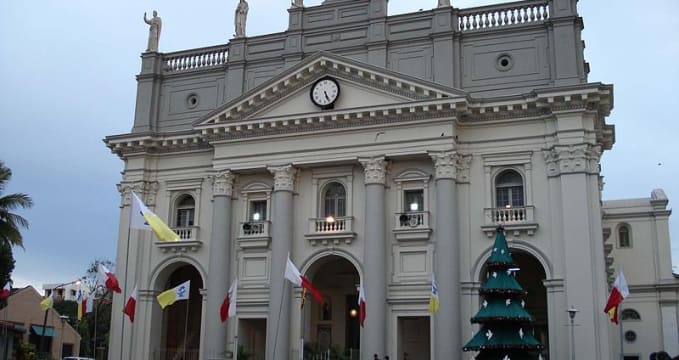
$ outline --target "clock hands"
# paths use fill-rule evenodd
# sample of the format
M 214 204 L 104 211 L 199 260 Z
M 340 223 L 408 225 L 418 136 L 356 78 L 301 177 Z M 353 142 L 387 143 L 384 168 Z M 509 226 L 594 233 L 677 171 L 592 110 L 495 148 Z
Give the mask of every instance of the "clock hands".
M 330 101 L 330 99 L 326 91 L 324 91 L 325 98 L 329 101 Z

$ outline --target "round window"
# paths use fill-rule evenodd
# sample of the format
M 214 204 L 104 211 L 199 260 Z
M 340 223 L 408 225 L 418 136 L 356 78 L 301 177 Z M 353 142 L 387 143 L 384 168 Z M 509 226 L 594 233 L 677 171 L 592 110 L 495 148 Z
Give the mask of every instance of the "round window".
M 625 332 L 624 336 L 627 342 L 633 342 L 636 340 L 637 336 L 635 332 L 630 330 Z
M 504 54 L 497 57 L 496 62 L 496 68 L 501 71 L 506 71 L 510 70 L 513 66 L 514 64 L 513 60 L 511 56 L 507 54 Z
M 186 104 L 187 108 L 192 109 L 197 107 L 199 103 L 199 99 L 197 95 L 195 94 L 191 94 L 187 97 L 186 102 Z

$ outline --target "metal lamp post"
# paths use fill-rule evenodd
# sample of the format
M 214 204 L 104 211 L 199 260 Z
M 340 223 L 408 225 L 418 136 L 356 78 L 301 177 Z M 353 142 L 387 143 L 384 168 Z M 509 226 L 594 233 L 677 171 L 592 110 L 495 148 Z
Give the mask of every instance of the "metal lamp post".
M 571 332 L 571 360 L 575 360 L 575 348 L 574 325 L 575 327 L 574 320 L 575 316 L 578 311 L 578 310 L 571 305 L 571 306 L 567 311 L 569 315 L 570 320 Z
M 60 316 L 61 322 L 61 334 L 60 339 L 59 358 L 57 359 L 62 359 L 63 352 L 64 332 L 64 326 L 66 321 L 69 320 L 69 316 L 63 315 Z
M 39 350 L 42 352 L 48 352 L 50 351 L 45 351 L 45 337 L 47 321 L 49 312 L 49 308 L 45 310 L 45 312 L 41 337 Z M 74 284 L 80 284 L 80 279 L 76 279 L 76 280 L 58 285 L 52 289 L 52 292 L 59 288 L 69 285 Z M 53 292 L 52 294 L 53 297 Z

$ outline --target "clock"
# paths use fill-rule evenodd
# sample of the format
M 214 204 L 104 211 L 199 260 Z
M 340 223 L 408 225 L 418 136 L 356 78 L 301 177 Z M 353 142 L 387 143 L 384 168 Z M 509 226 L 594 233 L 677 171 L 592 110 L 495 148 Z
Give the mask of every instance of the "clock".
M 340 87 L 338 81 L 331 77 L 327 76 L 316 81 L 311 88 L 310 93 L 311 101 L 317 106 L 322 109 L 332 109 L 340 93 Z

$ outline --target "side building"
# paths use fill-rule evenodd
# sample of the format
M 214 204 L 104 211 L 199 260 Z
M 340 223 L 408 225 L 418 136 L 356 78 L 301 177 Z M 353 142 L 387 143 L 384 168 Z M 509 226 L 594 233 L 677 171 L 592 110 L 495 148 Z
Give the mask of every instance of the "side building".
M 609 289 L 601 202 L 600 158 L 614 144 L 614 127 L 605 121 L 613 106 L 613 86 L 588 82 L 581 35 L 583 25 L 575 0 L 522 1 L 460 10 L 439 1 L 438 8 L 387 17 L 387 0 L 327 0 L 320 6 L 289 8 L 289 28 L 282 33 L 232 39 L 225 45 L 169 53 L 143 52 L 132 132 L 105 138 L 106 145 L 126 163 L 119 187 L 121 199 L 117 268 L 124 294 L 114 296 L 113 308 L 120 308 L 135 285 L 139 287 L 134 325 L 121 315 L 113 315 L 109 359 L 189 358 L 222 359 L 235 350 L 235 339 L 255 359 L 294 359 L 305 353 L 343 351 L 356 358 L 431 359 L 466 358 L 461 347 L 477 329 L 468 322 L 481 306 L 478 291 L 485 278 L 484 263 L 491 253 L 496 225 L 502 224 L 519 269 L 518 280 L 528 292 L 527 311 L 535 317 L 534 335 L 545 347 L 545 358 L 571 358 L 571 342 L 576 343 L 578 359 L 612 359 L 617 331 L 602 312 Z M 150 232 L 129 230 L 131 192 L 135 193 L 180 235 L 181 242 L 158 242 Z M 288 256 L 324 295 L 322 303 L 309 299 L 301 309 L 301 292 L 282 277 Z M 190 300 L 161 310 L 155 299 L 157 293 L 191 279 Z M 233 279 L 238 279 L 237 316 L 222 324 L 217 313 Z M 433 274 L 439 286 L 440 309 L 434 316 L 427 312 Z M 358 325 L 357 300 L 359 283 L 365 287 L 367 311 L 364 327 Z M 567 332 L 569 305 L 580 309 L 575 340 Z M 668 328 L 677 329 L 676 303 L 673 318 L 667 320 Z

